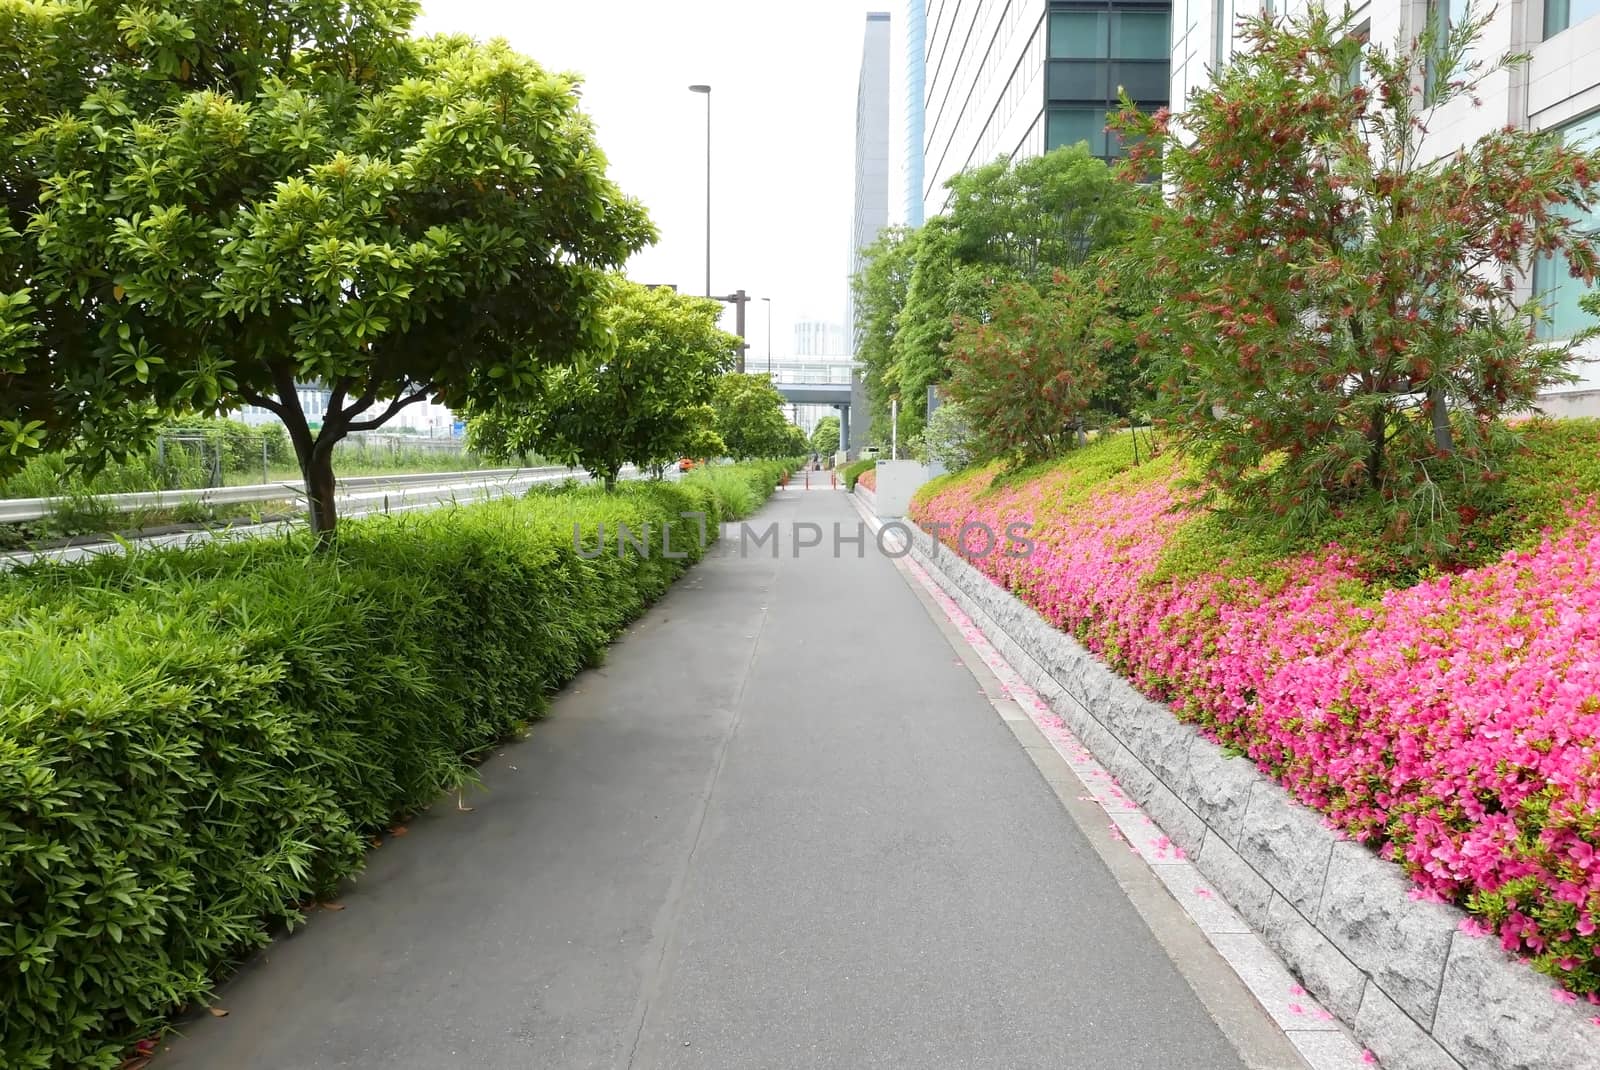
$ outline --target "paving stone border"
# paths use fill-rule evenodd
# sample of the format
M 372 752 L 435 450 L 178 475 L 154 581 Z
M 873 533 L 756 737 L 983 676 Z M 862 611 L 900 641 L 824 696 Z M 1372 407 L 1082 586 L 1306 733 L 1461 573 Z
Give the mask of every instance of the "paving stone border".
M 1597 1007 L 1560 1002 L 1554 982 L 1502 951 L 1496 940 L 1463 932 L 1464 913 L 1451 906 L 1411 898 L 1414 887 L 1398 867 L 1333 830 L 1245 759 L 1230 756 L 1119 677 L 1093 655 L 926 532 L 907 523 L 914 536 L 912 554 L 1145 811 L 1324 1005 L 1345 1022 L 1389 1070 L 1600 1070 L 1600 1027 L 1590 1021 Z

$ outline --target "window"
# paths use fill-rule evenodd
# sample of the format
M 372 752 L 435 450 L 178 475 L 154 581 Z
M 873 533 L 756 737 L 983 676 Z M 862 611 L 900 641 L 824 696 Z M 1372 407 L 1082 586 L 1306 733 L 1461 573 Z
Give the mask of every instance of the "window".
M 1231 37 L 1234 25 L 1234 0 L 1215 0 L 1215 13 L 1213 65 L 1218 71 L 1224 66 L 1231 53 Z
M 1600 14 L 1600 0 L 1546 0 L 1544 19 L 1544 36 L 1548 38 L 1592 17 Z
M 1424 72 L 1424 101 L 1429 104 L 1435 99 L 1438 89 L 1437 80 L 1438 66 L 1447 47 L 1452 28 L 1466 21 L 1470 0 L 1428 0 L 1426 11 L 1426 28 L 1433 33 Z M 1462 59 L 1464 64 L 1470 60 L 1470 50 Z
M 1056 12 L 1051 14 L 1050 39 L 1050 58 L 1055 59 L 1107 59 L 1107 12 Z
M 1050 33 L 1050 59 L 1134 59 L 1171 60 L 1170 12 L 1164 11 L 1058 11 L 1051 14 Z
M 1170 17 L 1167 12 L 1130 12 L 1117 13 L 1113 19 L 1111 31 L 1110 56 L 1120 59 L 1171 59 Z
M 1568 337 L 1593 323 L 1594 319 L 1579 307 L 1579 300 L 1587 291 L 1583 281 L 1572 277 L 1565 256 L 1556 254 L 1535 259 L 1533 276 L 1533 292 L 1541 300 L 1549 319 L 1537 327 L 1540 338 L 1559 338 Z M 1591 150 L 1600 138 L 1600 113 L 1594 113 L 1561 128 L 1561 136 L 1570 143 Z M 1593 211 L 1576 216 L 1585 229 L 1600 230 L 1600 211 Z
M 1114 142 L 1118 140 L 1106 132 L 1105 127 L 1108 117 L 1105 110 L 1097 108 L 1051 108 L 1048 115 L 1046 151 L 1086 141 L 1092 154 L 1103 157 L 1107 155 L 1108 139 Z
M 1350 64 L 1343 76 L 1343 86 L 1347 91 L 1361 85 L 1364 80 L 1364 50 L 1370 39 L 1370 23 L 1364 23 L 1349 36 L 1348 40 L 1356 42 L 1360 47 L 1353 55 Z

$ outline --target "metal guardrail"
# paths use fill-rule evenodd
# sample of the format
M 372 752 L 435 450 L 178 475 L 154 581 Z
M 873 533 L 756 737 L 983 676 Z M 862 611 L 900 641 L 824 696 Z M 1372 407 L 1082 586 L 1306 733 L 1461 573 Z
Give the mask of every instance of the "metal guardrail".
M 591 478 L 580 470 L 556 467 L 450 473 L 438 474 L 362 477 L 342 482 L 339 489 L 339 512 L 344 520 L 379 514 L 401 513 L 515 496 L 541 484 L 549 484 L 572 478 L 583 484 Z M 81 561 L 102 555 L 120 553 L 128 547 L 180 549 L 216 540 L 229 540 L 276 536 L 297 527 L 304 521 L 278 520 L 262 524 L 228 528 L 210 528 L 135 539 L 129 545 L 119 541 L 91 542 L 37 551 L 0 552 L 0 573 L 28 563 Z M 630 464 L 618 474 L 624 479 L 636 479 L 646 475 Z M 274 485 L 275 499 L 283 499 L 299 488 Z
M 97 500 L 122 513 L 169 509 L 185 504 L 229 505 L 263 501 L 304 500 L 304 486 L 296 482 L 97 496 Z M 576 470 L 552 466 L 540 468 L 499 469 L 436 473 L 408 473 L 340 479 L 336 488 L 341 496 L 367 490 L 429 486 L 469 486 L 475 484 L 556 479 L 568 474 L 578 475 Z M 19 523 L 46 519 L 59 505 L 71 503 L 69 497 L 0 500 L 0 523 Z

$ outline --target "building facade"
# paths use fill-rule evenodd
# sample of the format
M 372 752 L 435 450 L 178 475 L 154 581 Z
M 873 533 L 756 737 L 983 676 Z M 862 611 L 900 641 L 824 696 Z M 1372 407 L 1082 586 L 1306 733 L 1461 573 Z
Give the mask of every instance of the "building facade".
M 796 356 L 809 357 L 823 356 L 836 358 L 851 353 L 845 330 L 840 324 L 818 320 L 804 320 L 795 323 L 793 329 L 793 352 Z
M 924 220 L 924 180 L 926 68 L 926 0 L 908 0 L 906 7 L 904 70 L 905 143 L 904 224 L 912 228 L 921 226 Z
M 1600 0 L 1524 0 L 1499 4 L 1473 51 L 1484 58 L 1527 53 L 1529 63 L 1490 75 L 1479 94 L 1480 106 L 1462 98 L 1441 106 L 1429 122 L 1423 151 L 1434 158 L 1445 156 L 1506 125 L 1520 129 L 1556 131 L 1592 147 L 1600 144 Z M 1227 61 L 1239 44 L 1239 18 L 1256 14 L 1284 15 L 1303 11 L 1313 0 L 1175 0 L 1171 93 L 1175 112 L 1191 92 L 1206 85 L 1211 71 Z M 1372 0 L 1353 6 L 1352 35 L 1388 44 L 1417 37 L 1429 24 L 1441 29 L 1466 16 L 1467 0 Z M 1553 317 L 1543 332 L 1550 337 L 1567 337 L 1592 320 L 1577 305 L 1586 288 L 1556 259 L 1538 261 L 1525 288 L 1540 295 Z M 1589 364 L 1573 369 L 1584 380 L 1549 407 L 1552 411 L 1600 414 L 1600 366 Z M 1475 15 L 1489 12 L 1492 5 L 1482 0 L 1472 5 Z M 1590 222 L 1600 229 L 1600 212 Z
M 1107 117 L 1118 109 L 1119 90 L 1125 90 L 1141 109 L 1154 110 L 1169 103 L 1173 2 L 1159 0 L 930 0 L 926 3 L 924 212 L 933 215 L 946 207 L 946 182 L 961 171 L 1001 158 L 1023 158 L 1084 141 L 1096 155 L 1109 160 L 1123 154 L 1119 140 L 1105 129 Z
M 846 282 L 846 330 L 852 354 L 856 335 L 855 308 L 853 289 L 850 282 L 862 268 L 864 250 L 874 242 L 889 220 L 891 32 L 889 12 L 867 13 L 857 99 L 854 206 L 848 276 Z

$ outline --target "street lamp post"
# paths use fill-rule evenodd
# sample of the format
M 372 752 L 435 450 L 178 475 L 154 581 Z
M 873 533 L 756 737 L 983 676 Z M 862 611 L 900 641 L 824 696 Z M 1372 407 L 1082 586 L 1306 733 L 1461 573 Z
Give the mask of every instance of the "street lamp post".
M 711 278 L 711 214 L 712 206 L 711 183 L 711 86 L 702 84 L 688 86 L 691 92 L 705 95 L 706 99 L 706 255 L 706 284 L 705 293 L 708 298 L 712 297 Z
M 767 324 L 767 354 L 768 374 L 770 379 L 773 373 L 772 362 L 772 303 L 770 297 L 765 297 L 761 300 L 766 304 Z

